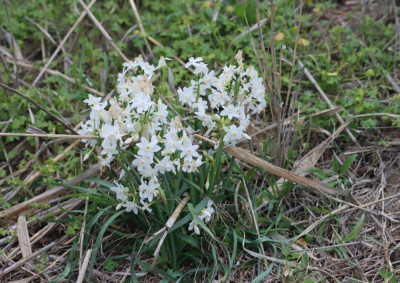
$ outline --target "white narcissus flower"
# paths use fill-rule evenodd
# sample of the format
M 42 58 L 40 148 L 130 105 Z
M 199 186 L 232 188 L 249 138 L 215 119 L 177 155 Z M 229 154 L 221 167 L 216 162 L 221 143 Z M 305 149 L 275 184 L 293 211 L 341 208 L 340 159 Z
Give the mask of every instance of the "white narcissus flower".
M 198 64 L 204 60 L 200 57 L 199 57 L 195 59 L 194 57 L 190 57 L 189 60 L 190 61 L 185 64 L 185 68 L 187 68 L 191 66 L 198 67 L 196 66 L 200 65 Z
M 244 136 L 244 127 L 242 126 L 237 127 L 236 125 L 231 125 L 229 128 L 225 126 L 224 127 L 225 132 L 226 130 L 226 134 L 223 139 L 223 140 L 225 144 L 234 144 L 244 137 L 248 138 L 248 135 Z
M 158 146 L 158 141 L 157 137 L 153 135 L 151 138 L 151 141 L 149 141 L 144 137 L 141 138 L 141 142 L 137 144 L 138 149 L 139 147 L 138 155 L 143 156 L 148 156 L 151 160 L 153 157 L 154 153 L 159 151 L 161 148 L 162 147 Z
M 115 125 L 106 124 L 105 123 L 101 129 L 100 135 L 102 138 L 110 140 L 110 142 L 115 142 L 119 139 L 122 145 L 122 140 L 118 125 L 114 124 Z
M 207 64 L 205 64 L 202 62 L 201 62 L 196 65 L 198 66 L 195 66 L 194 74 L 202 74 L 204 75 L 208 73 L 208 71 Z
M 179 96 L 179 101 L 183 104 L 185 104 L 191 107 L 195 101 L 196 99 L 196 95 L 194 92 L 194 88 L 192 87 L 184 87 L 183 89 L 179 88 L 178 89 L 177 91 Z
M 228 94 L 225 90 L 218 91 L 214 89 L 212 89 L 212 93 L 209 97 L 211 104 L 214 109 L 218 107 L 223 105 L 231 99 Z
M 163 124 L 166 124 L 167 122 L 168 110 L 167 112 L 168 107 L 159 99 L 159 101 L 156 106 L 157 106 L 157 112 L 153 115 L 155 115 L 154 120 L 155 122 L 159 122 Z
M 173 127 L 171 127 L 168 132 L 164 135 L 165 141 L 164 143 L 165 149 L 165 154 L 177 152 L 175 151 L 181 148 L 182 142 L 179 138 L 177 134 L 177 129 Z
M 126 202 L 122 205 L 122 206 L 126 208 L 126 212 L 130 212 L 132 211 L 136 214 L 138 214 L 138 209 L 140 208 L 137 203 L 129 201 L 128 201 Z
M 101 164 L 101 166 L 104 166 L 102 167 L 106 166 L 110 168 L 111 160 L 112 162 L 113 158 L 109 158 L 109 157 L 104 158 L 100 156 L 98 158 Z
M 128 188 L 124 187 L 123 185 L 118 183 L 115 181 L 114 180 L 115 187 L 111 187 L 110 190 L 116 193 L 116 198 L 121 201 L 125 201 L 127 198 L 127 196 Z
M 194 220 L 191 222 L 190 222 L 188 230 L 190 231 L 194 230 L 195 234 L 200 235 L 200 228 L 199 230 L 198 223 Z
M 154 197 L 158 195 L 158 190 L 156 189 L 160 187 L 160 185 L 157 180 L 153 177 L 154 178 L 151 178 L 149 182 L 142 181 L 142 183 L 139 187 L 139 194 L 142 200 L 148 199 L 147 200 L 150 202 L 152 202 Z
M 180 149 L 181 150 L 181 154 L 180 156 L 181 158 L 185 158 L 185 160 L 190 160 L 194 157 L 198 157 L 199 155 L 196 150 L 200 147 L 197 145 L 193 145 L 191 141 L 188 139 L 183 143 Z
M 242 50 L 239 50 L 235 57 L 235 58 L 240 66 L 241 65 L 243 64 L 243 54 Z
M 223 106 L 224 110 L 219 114 L 222 116 L 227 116 L 230 120 L 234 118 L 239 118 L 240 112 L 240 108 L 237 106 L 232 105 L 234 104 L 230 104 L 227 106 Z
M 150 178 L 158 175 L 158 169 L 156 167 L 148 166 L 142 169 L 143 170 L 138 170 L 142 178 Z
M 132 107 L 135 108 L 136 112 L 140 114 L 144 112 L 149 110 L 154 104 L 149 95 L 146 95 L 142 93 L 138 93 L 135 98 L 135 100 L 132 104 Z
M 215 211 L 212 207 L 213 203 L 214 205 L 213 201 L 209 200 L 207 206 L 208 207 L 204 209 L 200 212 L 199 217 L 201 219 L 206 223 L 210 221 L 212 215 Z
M 142 210 L 144 211 L 148 211 L 150 214 L 152 211 L 152 209 L 150 207 L 151 203 L 148 203 L 142 200 L 140 200 L 140 202 L 142 205 Z
M 192 162 L 190 164 L 190 168 L 189 172 L 198 172 L 198 168 L 203 164 L 202 160 L 202 156 L 200 156 L 195 160 L 196 159 L 192 159 Z
M 199 98 L 196 103 L 193 104 L 193 108 L 198 110 L 201 111 L 206 112 L 204 111 L 208 109 L 207 101 L 202 99 L 203 98 Z
M 212 129 L 216 126 L 216 124 L 212 119 L 212 117 L 206 114 L 203 108 L 199 108 L 199 111 L 197 112 L 195 112 L 196 117 L 201 121 L 202 121 L 202 125 L 205 127 L 209 127 L 207 128 Z
M 157 67 L 156 69 L 161 69 L 159 68 L 165 67 L 167 66 L 166 61 L 167 60 L 172 60 L 169 58 L 167 58 L 163 56 L 161 56 Z
M 89 120 L 85 123 L 81 125 L 82 129 L 78 130 L 78 133 L 79 135 L 94 136 L 95 128 L 94 129 L 94 124 L 92 120 Z M 97 141 L 97 139 L 82 139 L 82 143 L 83 141 L 86 145 L 86 146 L 88 145 L 92 147 L 96 145 Z
M 103 149 L 100 154 L 107 155 L 108 158 L 111 158 L 118 153 L 116 141 L 115 141 L 108 139 L 104 139 L 102 143 L 102 147 Z
M 172 172 L 175 174 L 176 172 L 175 167 L 173 161 L 170 160 L 170 156 L 168 155 L 166 155 L 156 166 L 157 170 L 158 168 L 159 173 L 163 174 L 166 172 Z
M 88 99 L 85 99 L 84 102 L 88 104 L 90 106 L 96 106 L 100 104 L 102 98 L 100 97 L 94 97 L 93 95 L 89 94 L 88 97 Z
M 135 155 L 135 159 L 132 161 L 132 165 L 136 167 L 138 170 L 139 171 L 143 171 L 150 166 L 153 162 L 153 156 L 147 155 Z

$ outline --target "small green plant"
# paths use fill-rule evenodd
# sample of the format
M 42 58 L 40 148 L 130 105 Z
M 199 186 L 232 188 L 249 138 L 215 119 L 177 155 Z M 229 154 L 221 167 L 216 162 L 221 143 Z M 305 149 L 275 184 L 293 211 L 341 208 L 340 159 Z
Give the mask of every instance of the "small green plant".
M 395 274 L 394 274 L 389 271 L 385 269 L 380 269 L 378 272 L 380 276 L 384 279 L 384 282 L 397 283 L 399 282 L 397 278 L 395 276 Z

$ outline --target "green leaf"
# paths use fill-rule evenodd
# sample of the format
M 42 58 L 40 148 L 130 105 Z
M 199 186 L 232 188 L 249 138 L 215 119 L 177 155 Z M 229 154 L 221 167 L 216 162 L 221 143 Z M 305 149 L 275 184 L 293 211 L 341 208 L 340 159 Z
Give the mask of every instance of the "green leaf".
M 363 227 L 364 223 L 365 214 L 362 214 L 362 215 L 359 220 L 354 227 L 350 232 L 350 233 L 346 235 L 343 239 L 344 242 L 346 243 L 351 241 L 356 238 L 359 233 Z
M 316 168 L 313 167 L 306 171 L 308 173 L 313 173 L 319 178 L 322 180 L 328 179 L 329 177 L 322 169 Z
M 395 275 L 390 272 L 386 270 L 381 269 L 381 270 L 378 271 L 379 275 L 381 275 L 385 280 L 385 282 L 397 283 L 399 282 L 398 279 L 396 279 Z
M 342 175 L 346 173 L 348 171 L 352 164 L 355 160 L 357 158 L 357 154 L 353 154 L 344 161 L 342 166 L 340 170 L 340 174 Z
M 270 273 L 272 269 L 275 265 L 273 262 L 272 264 L 270 264 L 267 270 L 257 276 L 252 282 L 252 283 L 256 283 L 263 282 L 262 280 Z
M 334 157 L 333 164 L 333 170 L 335 173 L 339 173 L 339 167 L 338 160 L 335 158 Z
M 304 269 L 308 268 L 309 262 L 309 258 L 307 253 L 305 251 L 302 256 L 301 264 L 300 265 L 302 269 Z
M 118 265 L 118 263 L 114 261 L 110 258 L 108 258 L 105 262 L 104 266 L 107 271 L 109 272 L 113 272 Z
M 94 267 L 95 262 L 97 258 L 97 254 L 98 252 L 103 239 L 104 234 L 109 225 L 113 223 L 113 221 L 123 213 L 125 213 L 125 211 L 123 210 L 121 210 L 109 218 L 103 226 L 98 235 L 96 241 L 94 245 L 91 259 L 87 278 L 91 278 L 92 271 Z
M 316 282 L 314 278 L 310 277 L 306 277 L 303 282 L 306 283 L 315 283 Z

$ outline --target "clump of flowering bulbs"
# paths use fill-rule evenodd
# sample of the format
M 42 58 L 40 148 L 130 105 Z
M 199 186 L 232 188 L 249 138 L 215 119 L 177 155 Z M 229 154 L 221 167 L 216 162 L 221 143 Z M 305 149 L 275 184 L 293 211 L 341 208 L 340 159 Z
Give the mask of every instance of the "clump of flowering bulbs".
M 180 118 L 169 113 L 167 105 L 162 102 L 152 81 L 157 71 L 166 66 L 166 58 L 161 57 L 157 67 L 145 62 L 141 56 L 130 62 L 123 64 L 123 72 L 118 75 L 117 95 L 106 102 L 89 94 L 89 98 L 83 101 L 91 107 L 90 117 L 82 126 L 79 135 L 99 135 L 101 140 L 91 139 L 83 139 L 87 147 L 93 148 L 83 159 L 87 159 L 92 151 L 97 148 L 99 154 L 98 158 L 103 166 L 108 166 L 121 149 L 133 148 L 136 154 L 132 164 L 138 171 L 141 179 L 139 188 L 127 188 L 115 181 L 115 187 L 111 188 L 119 202 L 117 209 L 124 207 L 128 213 L 132 211 L 136 214 L 141 210 L 151 211 L 150 207 L 162 192 L 158 177 L 167 172 L 175 174 L 179 171 L 195 174 L 203 162 L 202 156 L 198 151 L 199 146 L 194 143 L 191 133 L 198 130 L 217 133 L 219 142 L 233 145 L 244 138 L 251 139 L 246 133 L 251 114 L 259 113 L 266 107 L 265 90 L 262 81 L 254 67 L 244 68 L 241 50 L 235 58 L 239 66 L 231 65 L 225 66 L 219 75 L 208 69 L 202 58 L 190 58 L 185 68 L 194 67 L 195 78 L 188 87 L 178 88 L 179 102 L 190 110 L 201 123 L 203 129 L 193 129 L 189 126 L 185 127 Z M 214 212 L 211 200 L 207 207 L 200 212 L 199 217 L 207 223 Z M 193 221 L 188 228 L 199 234 L 199 229 Z M 121 172 L 120 179 L 124 177 L 125 170 Z

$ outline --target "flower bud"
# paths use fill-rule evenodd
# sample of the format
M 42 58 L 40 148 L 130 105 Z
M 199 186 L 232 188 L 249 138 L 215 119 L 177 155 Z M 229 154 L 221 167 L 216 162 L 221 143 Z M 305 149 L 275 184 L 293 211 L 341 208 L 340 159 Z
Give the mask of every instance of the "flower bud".
M 84 156 L 83 161 L 89 160 L 88 159 L 90 155 L 90 152 L 88 153 Z

